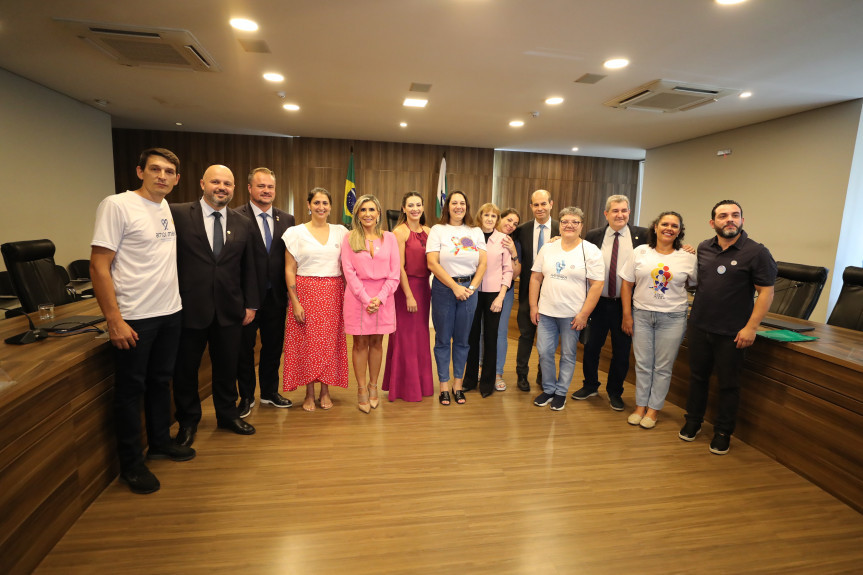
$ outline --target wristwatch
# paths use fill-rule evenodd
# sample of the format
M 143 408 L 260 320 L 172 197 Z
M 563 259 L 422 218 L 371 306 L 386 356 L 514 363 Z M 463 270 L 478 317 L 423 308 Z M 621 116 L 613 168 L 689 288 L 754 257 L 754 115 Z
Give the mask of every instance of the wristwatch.
M 470 291 L 474 291 L 477 289 L 472 285 L 470 285 L 466 288 L 469 289 Z

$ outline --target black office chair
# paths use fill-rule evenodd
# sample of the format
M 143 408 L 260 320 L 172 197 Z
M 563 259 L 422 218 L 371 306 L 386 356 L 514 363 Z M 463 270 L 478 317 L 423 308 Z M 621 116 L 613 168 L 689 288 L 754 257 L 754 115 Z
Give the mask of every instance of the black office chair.
M 392 210 L 388 209 L 386 212 L 386 216 L 387 220 L 388 230 L 391 231 L 396 227 L 401 211 L 399 210 Z
M 71 279 L 91 279 L 89 269 L 90 261 L 88 260 L 81 259 L 72 261 L 67 267 L 69 275 Z
M 827 322 L 830 325 L 863 331 L 863 267 L 847 266 L 843 273 L 843 285 L 833 310 Z
M 778 276 L 774 288 L 774 298 L 769 311 L 774 313 L 806 320 L 809 318 L 818 301 L 828 275 L 828 269 L 823 267 L 783 262 L 777 262 L 778 270 Z
M 69 290 L 54 261 L 55 246 L 49 239 L 35 240 L 4 243 L 0 248 L 6 267 L 9 272 L 21 305 L 25 312 L 37 311 L 39 303 L 53 303 L 56 307 L 76 300 L 74 292 Z

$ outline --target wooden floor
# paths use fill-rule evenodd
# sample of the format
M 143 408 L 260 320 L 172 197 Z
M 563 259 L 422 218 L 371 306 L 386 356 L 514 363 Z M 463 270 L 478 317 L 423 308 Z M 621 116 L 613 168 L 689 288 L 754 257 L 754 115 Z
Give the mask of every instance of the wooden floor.
M 465 405 L 440 406 L 434 397 L 415 404 L 385 401 L 369 416 L 356 410 L 356 387 L 334 391 L 335 408 L 329 411 L 302 412 L 302 389 L 290 395 L 296 407 L 286 410 L 257 405 L 247 420 L 258 428 L 256 436 L 242 437 L 217 429 L 209 398 L 195 444 L 199 456 L 191 462 L 154 461 L 150 466 L 162 482 L 162 490 L 150 496 L 135 495 L 116 482 L 100 496 L 37 569 L 37 574 L 303 574 L 488 573 L 492 574 L 863 573 L 863 516 L 754 449 L 734 439 L 728 456 L 709 454 L 710 426 L 691 444 L 677 439 L 683 410 L 667 405 L 656 428 L 650 431 L 626 425 L 635 389 L 626 385 L 627 412 L 612 412 L 603 393 L 582 403 L 570 399 L 562 413 L 532 406 L 535 389 L 525 394 L 514 387 L 514 340 L 507 367 L 509 389 L 484 400 L 473 391 Z

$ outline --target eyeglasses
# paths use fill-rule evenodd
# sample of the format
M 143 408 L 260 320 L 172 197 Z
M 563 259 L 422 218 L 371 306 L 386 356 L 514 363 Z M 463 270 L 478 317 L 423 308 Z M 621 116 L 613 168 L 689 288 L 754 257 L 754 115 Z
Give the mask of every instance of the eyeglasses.
M 561 221 L 560 224 L 561 227 L 576 227 L 583 224 L 582 223 L 581 221 Z

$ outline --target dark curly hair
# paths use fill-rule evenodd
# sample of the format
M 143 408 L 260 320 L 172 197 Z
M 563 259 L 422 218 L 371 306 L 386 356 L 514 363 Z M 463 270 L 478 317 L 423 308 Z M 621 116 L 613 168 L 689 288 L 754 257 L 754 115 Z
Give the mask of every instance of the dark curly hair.
M 678 213 L 674 211 L 664 211 L 651 223 L 648 229 L 648 244 L 650 248 L 656 248 L 658 239 L 655 229 L 663 217 L 669 215 L 674 216 L 678 219 L 680 227 L 680 232 L 673 242 L 673 250 L 679 250 L 682 245 L 682 241 L 685 236 L 685 228 L 682 216 Z

